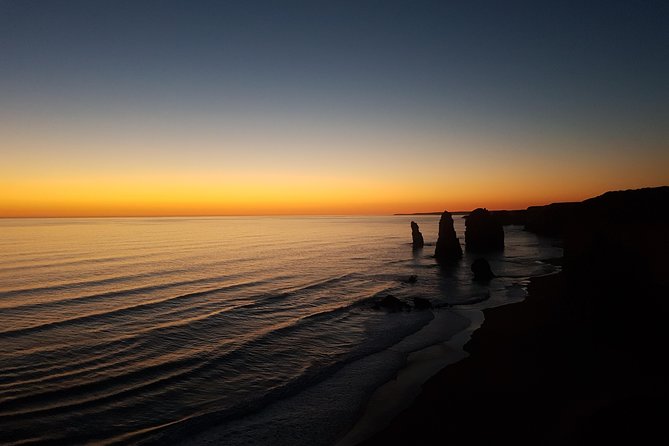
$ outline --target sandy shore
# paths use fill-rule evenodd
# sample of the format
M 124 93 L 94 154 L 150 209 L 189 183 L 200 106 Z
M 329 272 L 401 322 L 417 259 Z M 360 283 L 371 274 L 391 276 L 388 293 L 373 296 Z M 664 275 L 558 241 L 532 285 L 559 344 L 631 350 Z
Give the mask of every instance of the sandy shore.
M 479 328 L 483 321 L 483 313 L 479 310 L 452 310 L 457 314 L 461 314 L 464 319 L 471 321 L 470 325 L 447 340 L 413 352 L 408 357 L 405 365 L 392 380 L 387 382 L 375 391 L 368 402 L 361 417 L 345 436 L 337 442 L 335 446 L 353 446 L 367 439 L 383 428 L 391 424 L 394 418 L 411 405 L 421 391 L 421 385 L 445 367 L 463 359 L 467 355 L 463 348 L 469 340 L 473 332 Z M 450 334 L 443 331 L 450 325 L 444 320 L 446 313 L 435 314 L 435 320 L 420 333 L 416 333 L 417 337 L 438 337 L 445 338 Z M 424 333 L 430 331 L 435 333 Z
M 662 432 L 667 406 L 667 373 L 646 356 L 600 341 L 589 325 L 577 318 L 565 302 L 564 295 L 579 291 L 560 274 L 533 278 L 528 289 L 530 295 L 524 302 L 486 310 L 483 326 L 474 333 L 466 348 L 471 356 L 440 371 L 424 385 L 421 393 L 411 406 L 394 419 L 390 426 L 362 443 L 366 445 L 387 444 L 487 444 L 511 442 L 525 444 L 595 444 L 622 439 L 635 442 L 651 439 L 653 434 L 666 435 Z
M 443 310 L 434 313 L 434 317 L 425 326 L 388 348 L 347 364 L 327 378 L 295 394 L 272 403 L 258 411 L 238 419 L 230 420 L 189 435 L 180 444 L 196 446 L 225 444 L 230 445 L 258 444 L 258 438 L 266 439 L 262 444 L 293 446 L 297 445 L 332 444 L 342 437 L 360 416 L 360 409 L 370 397 L 377 398 L 380 394 L 385 403 L 372 405 L 383 410 L 368 412 L 372 417 L 363 417 L 347 440 L 351 445 L 386 425 L 420 393 L 420 384 L 447 365 L 461 359 L 464 354 L 461 347 L 468 338 L 464 334 L 473 330 L 472 319 L 478 326 L 482 319 L 482 313 L 476 310 L 460 311 Z M 388 382 L 396 372 L 400 378 L 392 381 L 395 385 L 389 387 L 381 385 Z M 445 344 L 436 344 L 446 339 Z

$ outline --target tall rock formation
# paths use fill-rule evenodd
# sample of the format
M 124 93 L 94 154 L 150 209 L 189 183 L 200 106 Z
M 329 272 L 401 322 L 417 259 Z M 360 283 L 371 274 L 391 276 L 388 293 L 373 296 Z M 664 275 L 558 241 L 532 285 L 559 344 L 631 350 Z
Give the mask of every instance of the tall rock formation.
M 424 247 L 424 240 L 417 223 L 413 221 L 411 221 L 412 236 L 413 242 L 413 248 L 415 249 L 419 249 Z
M 443 211 L 439 224 L 439 233 L 435 251 L 435 258 L 441 262 L 454 262 L 461 258 L 463 254 L 459 240 L 456 235 L 453 225 L 453 220 L 451 214 L 447 211 Z
M 478 252 L 484 252 L 500 250 L 504 250 L 504 231 L 501 222 L 490 212 L 484 208 L 477 208 L 468 215 L 466 219 L 465 244 L 467 251 Z

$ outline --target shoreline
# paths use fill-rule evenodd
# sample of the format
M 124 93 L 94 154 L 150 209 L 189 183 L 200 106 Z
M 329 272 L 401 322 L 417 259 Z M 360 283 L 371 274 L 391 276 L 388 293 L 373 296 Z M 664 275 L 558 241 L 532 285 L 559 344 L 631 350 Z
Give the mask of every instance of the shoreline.
M 426 325 L 390 346 L 370 355 L 362 357 L 344 365 L 330 376 L 287 397 L 270 403 L 261 409 L 246 416 L 215 424 L 179 440 L 176 444 L 199 446 L 222 444 L 251 444 L 254 438 L 245 435 L 262 433 L 262 438 L 272 438 L 275 445 L 313 444 L 310 432 L 303 430 L 304 419 L 312 418 L 315 423 L 321 423 L 318 436 L 322 442 L 315 444 L 334 444 L 358 421 L 365 406 L 376 390 L 392 379 L 394 374 L 400 373 L 407 367 L 407 357 L 432 348 L 444 339 L 451 339 L 469 330 L 469 320 L 459 312 L 450 310 L 435 312 L 433 317 Z M 334 416 L 338 419 L 336 423 L 322 421 Z M 349 396 L 331 401 L 332 395 Z M 440 364 L 432 372 L 440 371 L 444 366 Z M 425 359 L 441 361 L 441 357 Z M 417 369 L 421 374 L 424 362 Z M 415 388 L 419 390 L 420 382 Z M 288 414 L 293 416 L 292 422 Z
M 573 317 L 573 308 L 563 300 L 568 293 L 587 294 L 563 272 L 531 278 L 527 298 L 521 302 L 484 310 L 485 318 L 483 325 L 475 331 L 465 347 L 470 356 L 444 368 L 423 384 L 421 392 L 411 405 L 382 430 L 358 444 L 362 446 L 397 444 L 443 444 L 484 445 L 510 441 L 516 444 L 599 444 L 623 439 L 631 444 L 652 440 L 661 434 L 668 400 L 666 368 L 646 345 L 639 345 L 636 352 L 621 346 L 603 343 L 588 324 Z
M 420 394 L 422 385 L 430 378 L 449 365 L 454 364 L 467 357 L 468 353 L 464 350 L 464 346 L 483 322 L 483 312 L 479 310 L 449 310 L 465 317 L 471 321 L 467 327 L 453 334 L 447 339 L 414 351 L 409 354 L 403 367 L 399 369 L 394 377 L 374 390 L 363 407 L 362 412 L 353 426 L 334 445 L 339 446 L 353 446 L 369 438 L 390 424 L 395 417 L 410 406 L 416 397 Z M 433 331 L 440 322 L 442 318 L 437 314 L 431 323 Z M 420 332 L 413 334 L 421 336 Z
M 424 387 L 447 369 L 456 366 L 466 360 L 474 353 L 469 347 L 473 340 L 486 324 L 490 312 L 524 303 L 529 297 L 529 285 L 526 290 L 526 295 L 523 299 L 483 309 L 454 309 L 448 310 L 462 315 L 471 321 L 470 325 L 447 339 L 410 353 L 405 364 L 392 379 L 377 388 L 369 398 L 355 424 L 336 442 L 334 446 L 352 446 L 364 444 L 373 444 L 378 436 L 392 428 L 393 424 L 407 411 L 412 411 L 416 401 L 424 391 Z M 560 270 L 548 274 L 527 278 L 529 284 L 535 279 L 560 275 Z M 559 267 L 559 262 L 548 260 L 546 262 Z M 437 317 L 430 324 L 438 323 Z M 392 441 L 391 437 L 383 441 Z
M 506 394 L 505 399 L 509 409 L 513 404 L 512 393 L 523 391 L 523 382 L 528 382 L 529 378 L 514 379 L 512 370 L 503 364 L 517 363 L 521 352 L 511 352 L 516 341 L 528 332 L 539 330 L 547 299 L 552 298 L 562 279 L 562 272 L 530 278 L 527 297 L 522 301 L 483 310 L 484 318 L 482 325 L 474 332 L 464 347 L 469 356 L 456 363 L 447 366 L 423 383 L 421 392 L 409 407 L 384 428 L 358 445 L 372 445 L 393 442 L 415 441 L 420 444 L 431 444 L 429 432 L 446 427 L 445 422 L 450 429 L 443 440 L 457 444 L 471 442 L 470 435 L 482 421 L 481 415 L 489 410 L 491 400 L 485 394 Z M 495 441 L 502 427 L 496 425 L 494 429 L 479 430 L 478 438 L 471 444 L 482 444 Z M 438 424 L 437 414 L 444 420 Z

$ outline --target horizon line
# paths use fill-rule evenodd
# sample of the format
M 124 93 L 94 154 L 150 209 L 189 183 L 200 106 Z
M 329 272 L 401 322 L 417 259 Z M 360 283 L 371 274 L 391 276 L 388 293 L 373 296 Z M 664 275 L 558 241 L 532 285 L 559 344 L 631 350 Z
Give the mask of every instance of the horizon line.
M 159 215 L 147 214 L 111 215 L 29 215 L 25 216 L 17 215 L 0 216 L 0 219 L 15 219 L 78 218 L 190 218 L 233 217 L 327 217 L 350 216 L 420 216 L 439 215 L 445 211 L 435 211 L 433 212 L 395 213 L 339 213 L 319 213 L 307 214 L 303 213 L 259 214 L 174 214 Z M 452 214 L 467 214 L 473 211 L 469 210 L 448 211 Z M 492 211 L 515 211 L 526 210 L 527 208 L 521 209 L 488 209 Z

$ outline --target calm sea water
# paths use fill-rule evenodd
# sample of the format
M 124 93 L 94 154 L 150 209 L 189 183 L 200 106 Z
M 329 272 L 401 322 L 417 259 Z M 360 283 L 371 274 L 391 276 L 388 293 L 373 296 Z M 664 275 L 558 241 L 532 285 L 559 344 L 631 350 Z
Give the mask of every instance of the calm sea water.
M 178 443 L 211 426 L 234 426 L 235 432 L 225 443 L 272 443 L 270 436 L 289 424 L 292 434 L 285 441 L 291 444 L 329 444 L 342 434 L 359 413 L 365 395 L 355 395 L 386 380 L 401 363 L 388 364 L 383 373 L 350 373 L 354 365 L 391 346 L 432 321 L 437 310 L 392 314 L 370 310 L 370 301 L 390 293 L 410 303 L 415 295 L 473 310 L 521 299 L 526 278 L 553 270 L 540 260 L 560 255 L 551 243 L 514 227 L 506 227 L 507 246 L 504 253 L 487 256 L 499 277 L 489 285 L 474 285 L 469 267 L 474 257 L 466 256 L 458 267 L 442 270 L 432 259 L 439 216 L 415 217 L 429 246 L 414 254 L 411 248 L 410 217 L 275 217 L 72 219 L 0 219 L 0 443 Z M 456 230 L 464 245 L 464 221 L 456 216 Z M 415 286 L 401 282 L 412 273 L 419 277 Z M 356 387 L 357 380 L 365 380 L 367 387 Z M 462 324 L 462 315 L 452 320 Z

